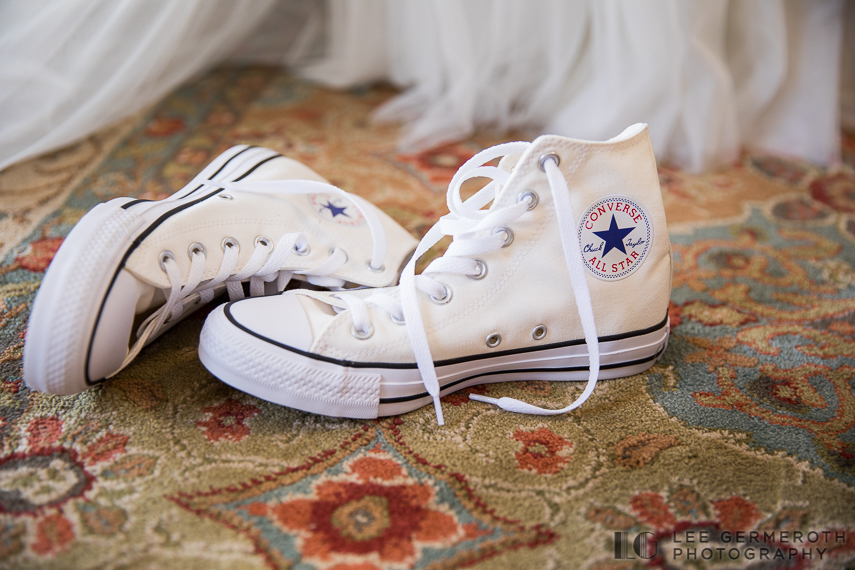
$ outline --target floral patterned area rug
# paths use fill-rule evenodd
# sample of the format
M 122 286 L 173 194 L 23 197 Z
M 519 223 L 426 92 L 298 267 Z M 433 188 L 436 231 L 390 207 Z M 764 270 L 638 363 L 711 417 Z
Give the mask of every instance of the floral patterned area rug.
M 852 568 L 855 557 L 855 139 L 844 138 L 844 164 L 827 171 L 786 157 L 749 154 L 726 170 L 696 176 L 664 167 L 660 173 L 673 244 L 674 270 L 671 343 L 660 363 L 643 375 L 601 382 L 588 404 L 563 417 L 531 417 L 507 413 L 458 393 L 444 398 L 447 426 L 437 427 L 431 408 L 375 422 L 328 418 L 283 408 L 233 390 L 207 373 L 195 356 L 204 314 L 193 315 L 151 345 L 115 379 L 78 396 L 57 397 L 29 391 L 21 380 L 22 350 L 30 307 L 46 266 L 74 223 L 94 205 L 115 196 L 165 197 L 183 185 L 214 156 L 235 143 L 268 146 L 309 165 L 337 185 L 372 201 L 419 236 L 445 211 L 445 187 L 459 165 L 478 150 L 506 139 L 484 136 L 410 157 L 395 152 L 396 127 L 371 123 L 370 111 L 394 93 L 386 88 L 333 93 L 267 68 L 219 68 L 179 90 L 149 111 L 60 152 L 12 167 L 0 175 L 0 568 L 272 568 L 358 570 L 389 568 Z M 527 382 L 474 388 L 479 393 L 520 398 L 541 406 L 560 407 L 582 389 L 575 384 Z

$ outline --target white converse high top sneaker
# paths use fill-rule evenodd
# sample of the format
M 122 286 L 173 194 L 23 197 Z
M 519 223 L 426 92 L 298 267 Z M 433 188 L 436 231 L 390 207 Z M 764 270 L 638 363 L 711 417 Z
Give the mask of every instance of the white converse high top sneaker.
M 472 397 L 514 411 L 545 415 L 568 412 L 588 399 L 598 379 L 630 376 L 648 369 L 666 348 L 669 332 L 668 310 L 671 275 L 670 245 L 655 161 L 646 126 L 639 123 L 607 142 L 590 142 L 546 135 L 530 143 L 508 143 L 484 150 L 460 168 L 448 188 L 449 213 L 425 236 L 402 274 L 400 287 L 337 293 L 299 291 L 222 305 L 209 315 L 202 332 L 199 351 L 202 362 L 212 373 L 234 387 L 269 401 L 320 414 L 360 418 L 400 414 L 434 402 L 439 423 L 443 423 L 439 396 L 476 384 L 520 380 L 587 380 L 588 384 L 579 399 L 563 409 L 546 410 L 513 399 Z M 445 234 L 455 238 L 444 256 L 433 261 L 420 275 L 415 275 L 415 261 Z M 459 197 L 462 182 L 475 177 L 488 177 L 493 181 L 465 202 Z M 498 168 L 481 165 L 504 154 Z
M 292 278 L 326 288 L 390 286 L 396 282 L 401 267 L 416 246 L 416 240 L 388 216 L 366 201 L 330 185 L 308 167 L 262 147 L 235 146 L 218 157 L 182 190 L 159 202 L 120 197 L 97 206 L 80 220 L 64 241 L 43 278 L 30 317 L 24 351 L 24 378 L 29 387 L 58 395 L 81 392 L 125 367 L 145 345 L 192 311 L 226 290 L 233 301 L 244 297 L 246 283 L 251 297 L 282 291 Z

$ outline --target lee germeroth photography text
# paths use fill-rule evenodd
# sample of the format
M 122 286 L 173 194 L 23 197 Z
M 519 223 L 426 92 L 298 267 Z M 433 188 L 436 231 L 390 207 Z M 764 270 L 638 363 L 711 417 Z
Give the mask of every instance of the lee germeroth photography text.
M 625 532 L 614 532 L 614 558 L 620 560 L 642 559 L 660 563 L 677 562 L 689 562 L 703 560 L 713 562 L 766 560 L 771 561 L 798 561 L 823 560 L 830 547 L 845 543 L 847 539 L 846 532 L 842 530 L 802 531 L 722 531 L 711 525 L 707 527 L 694 527 L 670 532 L 644 532 L 636 534 Z

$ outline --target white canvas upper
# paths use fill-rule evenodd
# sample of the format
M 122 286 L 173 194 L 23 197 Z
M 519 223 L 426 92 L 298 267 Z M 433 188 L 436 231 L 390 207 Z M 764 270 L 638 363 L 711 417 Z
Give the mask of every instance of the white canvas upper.
M 281 291 L 291 279 L 326 288 L 391 285 L 396 282 L 401 267 L 416 246 L 416 240 L 390 217 L 366 201 L 333 187 L 308 167 L 268 149 L 240 146 L 227 150 L 181 190 L 159 202 L 119 198 L 96 207 L 77 224 L 58 251 L 42 282 L 31 314 L 24 354 L 24 376 L 29 387 L 58 394 L 78 393 L 126 366 L 143 346 L 191 312 L 227 289 L 231 299 L 244 297 L 246 281 L 251 296 Z
M 441 377 L 443 364 L 469 360 L 471 370 L 490 370 L 490 361 L 521 353 L 535 355 L 542 347 L 585 341 L 584 310 L 576 302 L 587 288 L 595 326 L 594 338 L 607 339 L 630 336 L 661 329 L 665 335 L 654 342 L 657 356 L 667 341 L 667 316 L 671 279 L 670 245 L 657 172 L 646 125 L 634 125 L 617 137 L 603 143 L 543 135 L 516 153 L 503 159 L 499 166 L 510 173 L 497 187 L 494 201 L 481 215 L 510 211 L 527 191 L 537 194 L 537 204 L 506 224 L 514 236 L 510 244 L 477 254 L 444 261 L 447 272 L 426 270 L 417 280 L 430 279 L 448 288 L 452 297 L 445 303 L 434 302 L 424 290 L 414 290 L 418 313 L 389 301 L 400 299 L 409 274 L 405 268 L 401 286 L 383 290 L 386 298 L 377 297 L 377 290 L 337 295 L 333 293 L 291 292 L 261 300 L 242 301 L 219 309 L 209 317 L 200 347 L 204 362 L 216 359 L 216 354 L 206 353 L 206 335 L 214 345 L 214 335 L 237 342 L 252 336 L 253 348 L 287 360 L 302 352 L 318 362 L 356 363 L 360 368 L 376 370 L 381 377 L 374 412 L 379 414 L 383 390 L 394 374 L 388 370 L 413 366 L 421 349 L 415 348 L 410 319 L 420 317 L 429 356 Z M 610 236 L 627 234 L 602 260 L 592 262 L 605 271 L 581 270 L 572 284 L 566 247 L 570 232 L 590 241 L 580 244 L 581 262 L 590 263 L 604 245 L 592 230 Z M 555 174 L 569 191 L 569 207 L 573 213 L 572 227 L 560 231 L 556 208 L 555 183 L 539 165 L 543 156 L 552 153 L 560 160 Z M 594 204 L 605 197 L 612 197 L 596 227 L 586 232 L 578 224 Z M 269 315 L 294 314 L 296 298 L 306 318 L 299 334 Z M 266 379 L 236 373 L 230 379 L 219 363 L 214 363 L 226 381 L 248 391 Z M 610 270 L 624 260 L 615 247 L 638 252 L 632 272 Z M 488 227 L 456 237 L 464 248 L 466 239 L 491 236 L 497 228 Z M 342 403 L 330 400 L 301 408 L 326 414 L 324 406 L 338 406 Z M 446 217 L 440 224 L 451 228 L 464 222 Z M 474 260 L 481 260 L 487 273 L 477 279 L 469 275 L 483 270 Z M 486 343 L 495 334 L 502 338 L 495 347 Z M 626 206 L 627 212 L 616 213 L 607 209 Z M 284 383 L 279 389 L 287 394 L 288 386 Z M 525 366 L 534 367 L 531 355 Z M 406 315 L 406 325 L 396 323 Z M 544 336 L 532 334 L 545 328 Z M 424 362 L 418 364 L 424 377 Z M 634 349 L 621 340 L 626 350 Z
M 356 284 L 373 287 L 385 286 L 395 282 L 401 265 L 414 248 L 417 241 L 384 212 L 364 201 L 382 223 L 389 256 L 383 271 L 369 271 L 367 265 L 372 256 L 373 241 L 367 223 L 353 226 L 332 222 L 329 215 L 319 215 L 307 194 L 282 195 L 273 193 L 232 191 L 228 189 L 223 193 L 233 199 L 211 199 L 194 206 L 188 215 L 172 216 L 161 224 L 133 253 L 127 261 L 126 269 L 139 279 L 160 289 L 170 286 L 166 274 L 161 270 L 158 255 L 163 251 L 181 252 L 175 257 L 181 274 L 187 276 L 191 259 L 185 254 L 189 245 L 197 242 L 207 246 L 207 262 L 203 280 L 213 279 L 224 254 L 220 242 L 227 236 L 232 237 L 241 245 L 237 266 L 242 267 L 250 257 L 256 237 L 267 236 L 273 239 L 287 233 L 302 232 L 311 238 L 309 254 L 289 256 L 281 269 L 299 271 L 318 266 L 328 258 L 331 249 L 338 247 L 347 252 L 348 260 L 336 273 L 336 277 Z M 306 180 L 327 183 L 325 179 L 303 164 L 286 157 L 279 156 L 261 165 L 241 182 L 253 182 L 285 180 Z M 356 216 L 357 210 L 352 205 L 338 217 Z M 315 203 L 325 204 L 327 199 L 323 198 Z
M 547 152 L 556 152 L 561 158 L 560 169 L 569 181 L 574 212 L 580 214 L 600 196 L 615 194 L 631 196 L 646 206 L 657 232 L 651 250 L 641 267 L 625 279 L 606 284 L 589 274 L 587 278 L 599 336 L 607 336 L 646 328 L 664 320 L 670 297 L 670 245 L 655 163 L 646 130 L 629 140 L 612 143 L 586 143 L 556 136 L 543 136 L 534 141 L 524 160 L 516 165 L 509 183 L 500 191 L 492 208 L 513 205 L 522 190 L 535 190 L 540 203 L 513 226 L 514 242 L 487 259 L 488 276 L 474 282 L 465 275 L 444 275 L 438 279 L 452 289 L 452 302 L 437 306 L 425 295 L 420 295 L 419 302 L 434 359 L 443 360 L 484 351 L 484 338 L 495 331 L 502 335 L 502 350 L 533 346 L 531 332 L 536 325 L 545 324 L 552 339 L 582 338 L 580 318 L 571 294 L 558 294 L 570 288 L 549 187 L 536 162 Z M 321 328 L 325 313 L 309 309 L 310 320 L 319 321 L 310 352 L 343 360 L 382 362 L 413 362 L 405 327 L 395 325 L 385 312 L 372 308 L 372 326 L 380 327 L 372 338 L 361 340 L 351 336 L 349 315 L 339 314 Z M 577 159 L 582 159 L 574 173 L 570 172 Z M 465 335 L 459 326 L 465 323 Z

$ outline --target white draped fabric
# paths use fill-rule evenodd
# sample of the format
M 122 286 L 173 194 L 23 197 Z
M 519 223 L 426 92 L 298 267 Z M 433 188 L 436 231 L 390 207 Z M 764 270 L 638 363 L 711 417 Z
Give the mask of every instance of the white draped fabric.
M 839 81 L 844 5 L 842 0 L 730 0 L 597 0 L 570 2 L 559 0 L 392 0 L 385 4 L 387 18 L 358 23 L 352 18 L 330 19 L 330 36 L 354 39 L 347 48 L 339 47 L 319 66 L 306 69 L 307 76 L 335 86 L 342 85 L 337 63 L 344 58 L 376 62 L 372 68 L 363 67 L 350 83 L 386 78 L 406 91 L 377 110 L 376 119 L 406 122 L 399 144 L 403 150 L 413 151 L 464 138 L 481 128 L 522 129 L 604 141 L 634 122 L 648 122 L 657 156 L 693 170 L 707 169 L 735 159 L 742 147 L 760 147 L 828 165 L 839 157 Z M 352 0 L 333 0 L 334 13 L 355 12 Z M 386 46 L 360 41 L 360 37 L 386 35 Z M 377 0 L 360 0 L 376 7 Z
M 842 45 L 852 45 L 854 7 L 837 0 L 327 0 L 326 4 L 303 0 L 4 0 L 0 5 L 0 169 L 21 159 L 60 147 L 153 102 L 198 71 L 231 55 L 239 59 L 293 65 L 321 49 L 325 57 L 297 71 L 306 77 L 337 88 L 387 80 L 404 91 L 376 110 L 376 120 L 404 122 L 399 147 L 409 152 L 468 137 L 478 129 L 520 130 L 530 137 L 543 131 L 603 141 L 635 122 L 648 122 L 657 157 L 696 171 L 732 161 L 744 147 L 757 147 L 829 165 L 839 158 L 840 93 L 847 118 L 854 114 L 853 71 L 841 70 Z M 849 22 L 846 43 L 843 38 L 844 20 Z
M 56 149 L 153 103 L 193 75 L 211 64 L 228 56 L 257 25 L 275 0 L 234 0 L 216 2 L 203 0 L 1 0 L 0 5 L 0 169 L 20 160 Z

